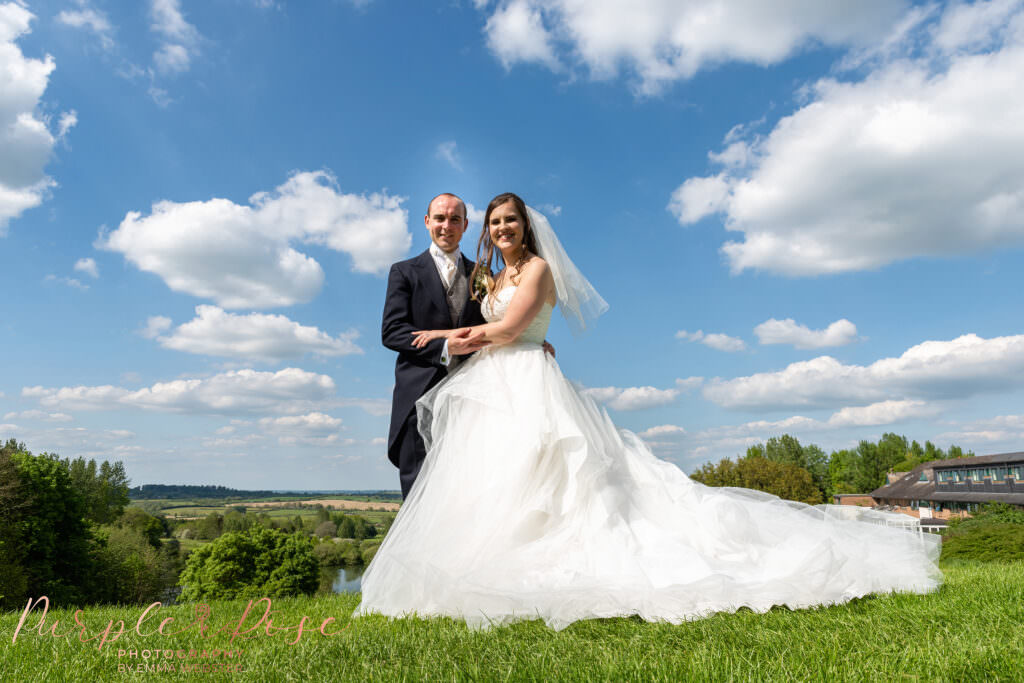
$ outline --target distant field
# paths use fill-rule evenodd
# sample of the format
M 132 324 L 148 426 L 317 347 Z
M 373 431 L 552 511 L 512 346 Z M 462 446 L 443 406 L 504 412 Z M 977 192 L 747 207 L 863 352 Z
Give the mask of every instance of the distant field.
M 162 514 L 169 518 L 185 520 L 202 518 L 213 512 L 222 514 L 228 509 L 234 507 L 244 507 L 255 512 L 267 514 L 274 518 L 301 516 L 306 517 L 315 516 L 316 512 L 311 506 L 321 505 L 334 510 L 357 512 L 372 522 L 380 521 L 385 514 L 396 512 L 400 507 L 399 503 L 381 500 L 368 496 L 354 496 L 343 498 L 276 497 L 272 498 L 226 501 L 167 499 L 134 499 L 132 503 L 152 512 Z
M 397 511 L 401 506 L 397 503 L 378 501 L 358 500 L 333 498 L 334 499 L 308 499 L 291 503 L 281 502 L 262 502 L 246 503 L 247 507 L 261 508 L 270 507 L 281 507 L 298 502 L 305 505 L 318 505 L 340 510 L 370 510 Z

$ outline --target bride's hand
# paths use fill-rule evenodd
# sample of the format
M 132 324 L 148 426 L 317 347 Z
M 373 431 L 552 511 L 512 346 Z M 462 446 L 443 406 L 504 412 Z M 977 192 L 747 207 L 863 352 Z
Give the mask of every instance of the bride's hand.
M 443 338 L 459 330 L 420 330 L 412 333 L 414 338 L 412 344 L 414 348 L 422 348 L 435 339 Z

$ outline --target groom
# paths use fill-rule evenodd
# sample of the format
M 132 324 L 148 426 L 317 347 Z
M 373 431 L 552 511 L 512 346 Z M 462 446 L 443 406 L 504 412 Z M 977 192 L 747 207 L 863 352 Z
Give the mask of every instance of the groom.
M 428 250 L 416 257 L 393 264 L 389 276 L 382 325 L 382 342 L 388 348 L 398 352 L 388 444 L 388 458 L 399 469 L 403 499 L 408 496 L 426 454 L 425 446 L 418 431 L 415 401 L 439 382 L 468 354 L 481 348 L 480 335 L 470 335 L 448 340 L 436 338 L 420 349 L 412 347 L 413 332 L 419 330 L 450 329 L 484 323 L 478 302 L 470 300 L 471 289 L 469 279 L 474 263 L 459 252 L 459 243 L 467 226 L 465 202 L 453 194 L 443 193 L 431 200 L 424 221 L 432 242 Z

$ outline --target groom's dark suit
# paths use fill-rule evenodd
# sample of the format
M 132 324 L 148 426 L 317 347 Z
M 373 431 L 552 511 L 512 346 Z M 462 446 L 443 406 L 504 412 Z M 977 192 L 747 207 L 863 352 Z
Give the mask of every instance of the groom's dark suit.
M 398 352 L 388 444 L 388 458 L 399 468 L 403 497 L 408 495 L 425 456 L 425 447 L 417 429 L 415 401 L 446 376 L 447 368 L 440 362 L 445 339 L 435 339 L 420 349 L 414 349 L 412 331 L 447 329 L 484 323 L 478 302 L 467 299 L 458 320 L 453 324 L 444 286 L 432 256 L 428 250 L 414 258 L 393 264 L 390 271 L 382 323 L 382 341 L 386 347 Z M 461 267 L 467 278 L 472 271 L 473 262 L 461 255 Z

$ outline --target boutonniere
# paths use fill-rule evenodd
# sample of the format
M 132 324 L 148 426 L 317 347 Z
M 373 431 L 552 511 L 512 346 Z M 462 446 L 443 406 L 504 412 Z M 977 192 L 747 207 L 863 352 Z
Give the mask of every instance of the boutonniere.
M 492 291 L 494 283 L 493 278 L 488 269 L 480 268 L 476 274 L 472 286 L 472 295 L 474 300 L 481 300 Z

